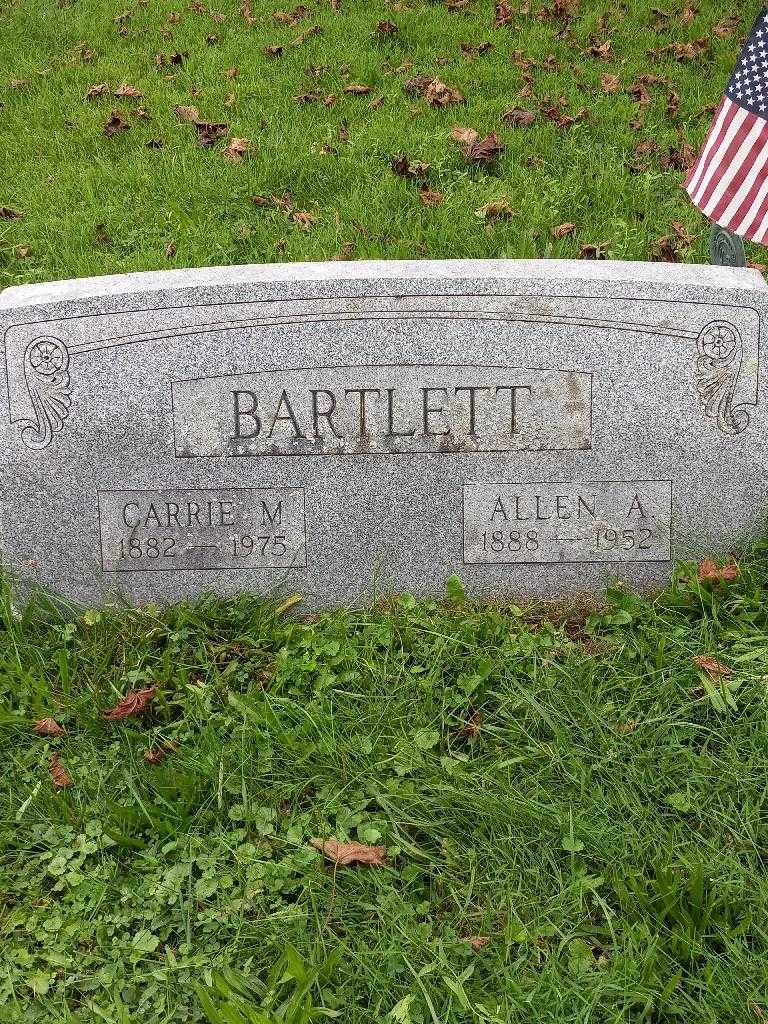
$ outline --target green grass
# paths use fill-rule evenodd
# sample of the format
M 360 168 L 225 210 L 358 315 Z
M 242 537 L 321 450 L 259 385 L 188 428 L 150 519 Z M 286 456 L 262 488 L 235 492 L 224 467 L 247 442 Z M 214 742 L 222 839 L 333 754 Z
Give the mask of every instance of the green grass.
M 214 1022 L 310 1020 L 298 977 L 335 955 L 339 962 L 308 982 L 310 1004 L 339 1012 L 343 1022 L 653 1022 L 754 1022 L 768 1015 L 765 974 L 768 928 L 767 801 L 768 551 L 757 551 L 734 583 L 701 586 L 689 565 L 660 596 L 643 598 L 617 587 L 594 612 L 472 606 L 454 579 L 444 601 L 423 604 L 406 595 L 377 610 L 341 611 L 302 621 L 252 598 L 132 611 L 72 612 L 39 600 L 16 618 L 5 608 L 0 658 L 3 751 L 0 949 L 0 1021 L 181 1022 L 204 1020 L 200 1006 L 250 1005 L 254 1015 L 210 1016 Z M 384 869 L 332 866 L 308 843 L 314 836 L 385 845 L 389 861 Z M 257 1016 L 256 1007 L 281 1000 L 268 994 L 268 973 L 291 945 L 281 992 L 300 1000 L 296 1016 Z M 160 692 L 145 716 L 109 723 L 101 714 L 129 690 L 151 685 Z M 691 657 L 714 655 L 734 670 L 723 687 L 707 683 Z M 49 714 L 67 728 L 55 741 L 32 735 L 32 721 Z M 56 792 L 47 767 L 55 749 L 75 785 Z M 161 765 L 146 764 L 143 751 L 178 743 Z M 490 941 L 477 953 L 466 940 L 476 935 Z
M 574 257 L 584 245 L 602 244 L 608 257 L 647 259 L 675 221 L 689 231 L 693 242 L 676 246 L 680 260 L 708 262 L 707 224 L 680 189 L 683 171 L 665 168 L 663 157 L 683 139 L 698 149 L 711 119 L 705 108 L 719 101 L 743 37 L 761 5 L 755 0 L 738 4 L 738 24 L 721 27 L 734 10 L 733 0 L 698 0 L 693 20 L 682 17 L 682 0 L 662 5 L 669 18 L 654 13 L 660 0 L 633 0 L 628 4 L 572 0 L 573 20 L 545 16 L 555 3 L 531 0 L 531 11 L 495 28 L 492 2 L 476 0 L 453 14 L 442 3 L 410 0 L 392 4 L 342 0 L 338 12 L 323 0 L 292 27 L 272 18 L 278 1 L 250 0 L 250 27 L 237 0 L 221 0 L 213 9 L 179 0 L 0 0 L 0 205 L 25 213 L 22 220 L 0 220 L 0 284 L 175 266 L 327 259 L 340 252 L 353 258 Z M 506 148 L 496 165 L 471 167 L 450 135 L 454 123 L 498 134 Z M 517 105 L 537 112 L 562 96 L 569 114 L 588 108 L 589 119 L 563 130 L 541 114 L 530 128 L 510 127 L 501 116 Z M 438 109 L 403 88 L 410 75 L 436 75 L 463 94 L 466 104 Z M 431 165 L 425 185 L 443 195 L 442 205 L 423 206 L 417 184 L 392 173 L 390 159 L 399 153 Z M 229 132 L 213 149 L 200 149 L 194 128 L 174 115 L 174 106 L 194 104 L 207 121 L 227 123 Z M 307 230 L 275 206 L 257 207 L 251 198 L 290 193 L 295 208 L 316 218 Z M 140 100 L 83 99 L 90 85 L 132 85 L 145 95 Z M 649 86 L 652 104 L 643 108 L 626 92 L 641 73 L 665 76 L 667 84 Z M 701 39 L 708 48 L 692 61 L 648 52 Z M 250 139 L 252 152 L 241 164 L 230 164 L 221 153 L 230 136 Z M 490 222 L 477 214 L 487 203 L 506 200 L 514 215 Z M 130 130 L 106 138 L 102 131 L 114 107 L 130 122 Z M 556 241 L 550 230 L 565 221 L 578 225 L 575 234 Z M 524 95 L 525 72 L 515 50 L 531 61 L 532 96 Z M 493 48 L 468 61 L 460 46 L 489 43 Z M 590 54 L 591 41 L 612 41 L 607 60 Z M 156 55 L 188 54 L 181 65 L 157 66 Z M 336 102 L 299 104 L 296 97 L 313 91 Z M 374 30 L 378 21 L 391 20 L 400 31 L 383 36 Z M 619 91 L 605 93 L 601 76 L 618 75 Z M 369 96 L 344 94 L 349 83 L 370 85 Z M 315 24 L 323 29 L 296 47 L 290 43 Z M 634 148 L 647 141 L 660 149 L 638 157 Z M 670 91 L 680 98 L 676 115 L 667 110 Z M 282 57 L 267 57 L 266 45 L 282 45 Z M 146 148 L 149 140 L 162 140 L 163 149 Z M 134 114 L 140 104 L 152 119 Z

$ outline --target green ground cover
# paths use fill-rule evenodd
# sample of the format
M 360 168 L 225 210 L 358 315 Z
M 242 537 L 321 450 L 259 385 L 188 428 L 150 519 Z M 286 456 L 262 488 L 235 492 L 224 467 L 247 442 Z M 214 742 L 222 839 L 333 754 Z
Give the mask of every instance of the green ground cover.
M 700 584 L 695 567 L 682 567 L 673 586 L 651 599 L 612 589 L 605 607 L 589 614 L 471 605 L 454 579 L 443 602 L 420 603 L 405 595 L 382 608 L 306 618 L 251 598 L 131 612 L 69 612 L 37 603 L 19 620 L 4 609 L 0 650 L 2 778 L 0 1021 L 234 1022 L 312 1019 L 220 1011 L 238 1000 L 215 973 L 230 968 L 248 981 L 250 1008 L 262 1006 L 269 970 L 291 943 L 305 971 L 338 957 L 310 988 L 310 1002 L 348 1022 L 737 1022 L 768 1018 L 765 965 L 768 940 L 767 794 L 768 560 L 759 550 L 731 582 Z M 385 847 L 385 867 L 337 866 L 310 844 L 315 837 Z M 144 713 L 115 722 L 103 717 L 128 691 L 159 687 Z M 32 721 L 52 715 L 67 732 L 60 739 L 35 736 Z M 703 653 L 732 671 L 712 678 L 691 659 Z M 57 790 L 49 768 L 54 753 L 73 784 Z M 169 750 L 160 765 L 144 760 L 146 750 Z
M 496 5 L 485 0 L 375 2 L 322 0 L 277 11 L 277 0 L 197 0 L 0 0 L 0 205 L 25 217 L 0 221 L 0 284 L 165 267 L 332 258 L 573 257 L 587 246 L 621 259 L 669 258 L 708 262 L 706 223 L 679 188 L 687 164 L 704 136 L 759 2 L 723 0 L 633 0 L 628 4 L 593 0 L 514 0 Z M 455 124 L 499 137 L 505 151 L 489 164 L 470 161 L 450 135 Z M 439 77 L 465 101 L 435 107 L 411 79 Z M 212 148 L 201 148 L 196 128 L 174 111 L 194 106 L 201 121 L 225 126 Z M 239 163 L 224 156 L 232 138 L 249 140 L 250 150 Z M 419 172 L 416 180 L 393 172 L 391 159 L 402 154 Z M 537 115 L 528 127 L 506 122 L 503 115 L 517 108 Z M 85 101 L 89 88 L 104 84 L 109 91 Z M 117 97 L 119 86 L 128 85 L 142 96 Z M 558 239 L 551 230 L 565 223 L 575 227 Z M 115 109 L 114 135 L 103 134 Z

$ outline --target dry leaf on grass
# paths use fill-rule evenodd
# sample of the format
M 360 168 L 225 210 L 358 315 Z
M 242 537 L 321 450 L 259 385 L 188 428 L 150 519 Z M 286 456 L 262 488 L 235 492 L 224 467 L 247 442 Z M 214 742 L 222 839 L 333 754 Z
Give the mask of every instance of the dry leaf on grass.
M 391 159 L 390 165 L 394 173 L 400 176 L 412 179 L 423 179 L 428 175 L 430 168 L 430 164 L 420 161 L 412 161 L 404 154 L 398 154 Z
M 130 124 L 124 119 L 118 110 L 114 109 L 111 113 L 111 115 L 104 127 L 103 132 L 105 136 L 110 137 L 116 134 L 126 131 L 130 128 Z
M 173 741 L 164 744 L 160 747 L 150 748 L 144 751 L 143 758 L 148 764 L 156 765 L 165 760 L 167 756 L 179 748 L 179 742 Z
M 179 105 L 174 107 L 174 112 L 180 120 L 191 123 L 195 123 L 201 120 L 198 108 L 194 106 Z
M 386 848 L 382 846 L 374 846 L 353 842 L 340 842 L 334 839 L 324 840 L 317 838 L 312 838 L 309 843 L 334 863 L 340 866 L 359 864 L 375 867 L 384 867 L 386 860 Z
M 507 124 L 514 126 L 527 127 L 533 124 L 537 118 L 537 112 L 521 108 L 511 108 L 502 115 L 502 120 Z
M 609 73 L 601 75 L 601 87 L 604 92 L 610 94 L 616 93 L 620 87 L 620 79 L 618 75 Z
M 331 258 L 332 261 L 344 261 L 352 259 L 355 249 L 355 244 L 351 241 L 345 241 L 338 251 Z
M 575 223 L 567 222 L 551 228 L 551 236 L 556 239 L 561 239 L 570 235 L 576 231 L 577 226 Z
M 715 582 L 732 581 L 738 578 L 740 574 L 738 563 L 732 562 L 720 568 L 712 559 L 707 558 L 702 561 L 698 568 L 698 578 L 700 582 Z
M 470 945 L 474 952 L 479 953 L 490 943 L 490 937 L 484 936 L 474 936 L 466 939 L 466 940 Z
M 471 128 L 454 125 L 451 131 L 451 138 L 462 146 L 466 150 L 476 142 L 479 138 L 478 132 Z
M 115 90 L 114 95 L 117 98 L 126 99 L 124 98 L 134 99 L 143 98 L 144 93 L 129 84 L 123 83 Z
M 109 95 L 111 91 L 108 83 L 104 82 L 104 83 L 95 84 L 90 86 L 87 91 L 84 98 L 87 102 L 105 95 Z
M 428 189 L 423 189 L 420 193 L 420 199 L 423 205 L 428 206 L 433 206 L 441 204 L 444 199 L 443 195 L 440 192 Z
M 492 200 L 475 211 L 475 215 L 488 222 L 492 222 L 510 218 L 514 216 L 514 210 L 506 199 Z
M 596 244 L 586 244 L 581 247 L 577 255 L 578 259 L 601 260 L 606 259 L 608 242 L 604 241 Z
M 55 718 L 47 717 L 35 721 L 33 725 L 33 730 L 38 736 L 53 737 L 60 737 L 66 735 L 66 730 L 56 722 Z
M 74 781 L 73 779 L 60 763 L 60 757 L 58 753 L 54 753 L 51 758 L 49 767 L 54 787 L 58 789 L 63 789 L 73 785 Z
M 388 20 L 382 20 L 377 23 L 375 27 L 375 32 L 379 35 L 385 36 L 386 35 L 391 35 L 397 33 L 399 30 L 398 26 L 394 23 Z
M 484 719 L 482 714 L 475 710 L 471 715 L 467 723 L 460 730 L 461 734 L 465 735 L 471 738 L 476 738 L 480 736 Z
M 723 676 L 728 676 L 733 675 L 733 670 L 716 659 L 708 655 L 696 655 L 691 660 L 708 675 L 712 680 L 717 681 Z
M 157 685 L 143 689 L 131 691 L 114 707 L 103 711 L 103 718 L 112 721 L 117 721 L 140 714 L 149 706 L 157 692 Z
M 0 209 L 0 219 L 5 220 L 14 220 L 24 218 L 24 213 L 22 212 L 8 207 L 2 206 Z
M 499 139 L 495 132 L 491 132 L 488 136 L 475 142 L 465 150 L 466 158 L 470 161 L 480 163 L 488 163 L 494 160 L 503 152 L 505 148 L 503 144 Z
M 249 150 L 251 145 L 249 140 L 245 138 L 240 138 L 232 137 L 223 152 L 224 157 L 234 163 L 240 163 Z
M 269 44 L 264 47 L 264 53 L 268 56 L 273 58 L 282 56 L 283 52 L 283 48 L 281 45 L 273 44 Z
M 308 232 L 316 221 L 316 216 L 306 211 L 298 210 L 293 210 L 289 215 L 292 222 L 294 223 L 304 230 Z
M 225 123 L 215 123 L 200 121 L 195 121 L 194 126 L 197 133 L 199 145 L 203 148 L 210 148 L 229 131 L 229 125 Z
M 464 102 L 464 97 L 458 90 L 449 86 L 438 78 L 434 78 L 426 88 L 423 94 L 424 98 L 430 105 L 442 107 L 453 104 L 460 104 Z
M 166 259 L 171 259 L 175 257 L 177 253 L 177 246 L 175 242 L 171 242 L 165 247 L 164 254 Z
M 345 94 L 356 95 L 368 95 L 371 91 L 371 87 L 364 84 L 352 83 L 344 86 L 343 91 Z

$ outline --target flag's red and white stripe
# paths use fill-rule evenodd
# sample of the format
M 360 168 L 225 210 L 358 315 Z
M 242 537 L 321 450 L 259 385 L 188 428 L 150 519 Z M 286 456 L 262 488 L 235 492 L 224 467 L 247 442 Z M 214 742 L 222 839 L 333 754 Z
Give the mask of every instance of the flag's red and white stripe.
M 768 122 L 725 97 L 720 106 L 702 152 L 689 174 L 684 186 L 694 204 L 711 220 L 735 233 L 758 243 L 768 243 Z

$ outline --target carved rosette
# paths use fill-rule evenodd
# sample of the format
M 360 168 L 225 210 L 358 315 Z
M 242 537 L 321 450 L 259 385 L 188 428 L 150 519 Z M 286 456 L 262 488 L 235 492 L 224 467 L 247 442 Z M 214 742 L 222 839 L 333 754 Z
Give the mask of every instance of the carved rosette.
M 696 369 L 697 389 L 707 416 L 715 421 L 719 430 L 732 435 L 742 433 L 750 424 L 750 416 L 744 404 L 733 406 L 734 393 L 741 369 L 743 356 L 743 343 L 741 335 L 735 326 L 726 321 L 713 321 L 703 328 L 697 339 L 698 356 Z
M 24 356 L 24 370 L 27 387 L 34 412 L 34 418 L 20 421 L 22 442 L 31 450 L 42 450 L 49 445 L 55 433 L 61 430 L 69 414 L 71 399 L 69 368 L 69 353 L 66 346 L 60 339 L 50 336 L 34 338 L 27 347 Z

